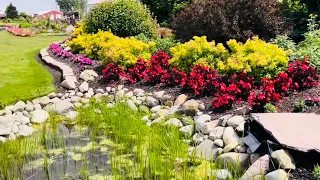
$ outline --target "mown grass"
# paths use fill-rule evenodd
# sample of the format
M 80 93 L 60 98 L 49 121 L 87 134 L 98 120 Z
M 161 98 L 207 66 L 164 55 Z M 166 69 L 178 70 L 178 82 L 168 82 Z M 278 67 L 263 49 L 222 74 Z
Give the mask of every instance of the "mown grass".
M 4 31 L 0 31 L 0 101 L 0 107 L 16 102 L 18 100 L 27 100 L 43 95 L 47 94 L 55 90 L 52 81 L 52 76 L 46 69 L 36 62 L 35 58 L 34 58 L 41 48 L 47 47 L 53 42 L 60 41 L 66 38 L 65 36 L 50 36 L 28 37 L 20 37 L 14 36 Z

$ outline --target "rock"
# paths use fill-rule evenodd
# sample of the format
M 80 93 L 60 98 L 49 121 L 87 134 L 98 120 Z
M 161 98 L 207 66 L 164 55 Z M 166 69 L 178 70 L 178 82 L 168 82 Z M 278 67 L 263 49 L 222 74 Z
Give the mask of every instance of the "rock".
M 235 116 L 231 118 L 227 121 L 227 123 L 228 125 L 234 127 L 235 128 L 239 126 L 239 125 L 245 121 L 245 119 L 241 116 Z
M 4 109 L 5 115 L 12 115 L 12 111 L 8 109 L 6 109 L 5 111 Z
M 124 87 L 124 85 L 118 85 L 117 90 L 119 91 L 123 89 Z
M 218 166 L 225 167 L 227 167 L 234 168 L 236 171 L 246 169 L 249 167 L 249 154 L 244 153 L 240 153 L 230 152 L 229 153 L 225 153 L 220 155 L 215 162 L 216 162 Z M 231 166 L 233 167 L 230 167 Z
M 242 177 L 241 180 L 252 180 L 255 176 L 260 175 L 265 175 L 269 169 L 269 161 L 270 163 L 269 155 L 264 155 L 257 160 L 248 168 Z
M 79 113 L 75 111 L 70 111 L 64 115 L 66 116 L 66 117 L 71 119 L 75 119 L 78 115 Z
M 205 123 L 203 128 L 202 130 L 203 134 L 208 135 L 209 135 L 211 131 L 212 131 L 218 126 L 219 122 L 218 120 L 214 120 L 214 121 L 207 122 Z
M 208 172 L 208 179 L 221 180 L 225 180 L 232 179 L 232 174 L 226 169 L 213 169 L 215 170 L 210 170 L 212 171 Z
M 196 109 L 196 111 L 199 107 L 199 104 L 196 100 L 192 99 L 187 101 L 182 105 L 182 106 L 184 110 L 192 109 Z
M 171 115 L 175 114 L 179 112 L 179 106 L 172 106 L 169 110 L 168 114 Z
M 54 111 L 58 114 L 60 115 L 65 113 L 69 111 L 71 109 L 73 109 L 73 104 L 69 102 L 65 101 L 59 101 L 55 103 L 54 106 Z
M 5 114 L 5 110 L 0 110 L 0 116 L 4 116 Z
M 77 102 L 75 104 L 74 102 L 74 107 L 79 108 L 77 107 L 82 107 L 83 105 L 81 103 Z
M 199 103 L 199 110 L 205 111 L 204 110 L 206 109 L 205 105 L 201 103 L 200 105 Z
M 273 171 L 269 173 L 265 176 L 265 180 L 288 180 L 289 178 L 288 179 L 288 175 L 283 169 L 279 169 L 275 171 Z
M 7 139 L 4 137 L 0 136 L 0 142 L 5 143 Z
M 134 103 L 137 105 L 141 105 L 142 103 L 142 101 L 140 100 L 134 100 Z
M 282 148 L 281 150 L 273 151 L 275 152 L 271 153 L 271 157 L 276 161 L 281 168 L 288 170 L 295 170 L 296 168 L 294 160 L 290 154 L 288 153 L 290 152 L 284 151 Z
M 23 101 L 20 101 L 16 103 L 12 109 L 13 112 L 15 112 L 19 111 L 20 112 L 24 110 L 26 105 Z
M 209 139 L 211 140 L 222 139 L 223 134 L 225 129 L 225 127 L 224 127 L 218 126 L 220 127 L 215 127 L 209 134 Z
M 192 118 L 188 116 L 183 116 L 181 120 L 184 125 L 194 125 L 194 122 Z
M 34 104 L 34 110 L 38 110 L 42 109 L 41 105 L 39 104 Z
M 149 116 L 147 115 L 143 117 L 142 120 L 148 122 L 146 121 L 150 121 Z
M 71 103 L 75 103 L 80 101 L 82 99 L 80 97 L 76 96 L 72 96 L 70 99 Z
M 111 92 L 112 87 L 111 89 L 111 87 L 106 87 L 106 91 L 109 92 Z
M 49 117 L 49 116 L 48 112 L 47 112 L 43 110 L 36 110 L 30 113 L 31 117 L 31 122 L 36 123 L 42 123 L 48 119 Z
M 152 121 L 152 124 L 156 124 L 161 123 L 166 119 L 163 117 L 158 117 L 160 118 L 156 118 L 156 119 Z
M 211 120 L 211 116 L 206 114 L 202 115 L 195 119 L 196 131 L 199 132 L 203 132 L 205 127 L 205 123 L 210 121 Z
M 212 141 L 208 139 L 206 140 L 205 140 L 200 144 L 197 146 L 195 150 L 196 152 L 195 156 L 199 158 L 203 158 L 207 160 L 213 160 L 220 154 L 217 154 L 218 150 L 217 152 L 218 147 L 214 145 L 213 141 Z
M 244 120 L 240 125 L 236 127 L 236 130 L 239 134 L 243 134 L 244 130 L 245 122 Z
M 155 106 L 150 109 L 151 112 L 154 113 L 155 113 L 161 109 L 161 105 L 157 105 L 159 106 Z
M 57 96 L 58 98 L 62 98 L 63 96 L 63 94 L 62 93 L 58 93 Z
M 195 133 L 192 138 L 192 139 L 195 145 L 196 144 L 197 145 L 203 142 L 204 140 L 203 135 L 202 135 L 199 133 Z
M 82 79 L 85 81 L 94 81 L 98 76 L 98 75 L 95 71 L 91 70 L 83 70 L 85 71 L 81 72 L 80 77 Z
M 97 95 L 98 93 L 103 94 L 104 92 L 104 90 L 102 89 L 97 89 L 96 91 Z
M 225 115 L 219 118 L 220 124 L 220 125 L 224 127 L 227 126 L 227 121 L 233 116 L 230 114 L 226 114 L 228 115 Z
M 180 95 L 176 98 L 174 105 L 176 106 L 179 106 L 183 104 L 187 99 L 187 96 L 184 94 L 182 94 Z
M 51 98 L 50 103 L 54 103 L 61 100 L 57 97 L 56 97 L 52 99 Z
M 252 164 L 261 157 L 261 155 L 257 153 L 254 153 L 250 155 L 250 163 Z
M 168 109 L 162 109 L 158 110 L 156 114 L 161 117 L 164 117 L 168 115 L 169 111 Z
M 78 92 L 77 91 L 76 96 L 81 97 L 83 97 L 84 94 L 82 92 Z
M 188 126 L 184 126 L 179 129 L 180 132 L 186 137 L 191 137 L 193 135 L 194 131 L 194 126 L 192 125 L 186 125 Z
M 136 97 L 139 93 L 143 93 L 143 95 L 145 91 L 142 89 L 134 89 L 133 93 Z
M 172 118 L 170 119 L 164 123 L 164 125 L 168 125 L 178 127 L 182 127 L 183 125 L 183 124 L 179 119 L 175 118 Z
M 27 136 L 31 135 L 34 131 L 34 129 L 33 128 L 26 125 L 20 125 L 18 128 L 18 133 L 16 133 L 20 136 L 26 137 Z
M 238 142 L 236 141 L 234 141 L 230 143 L 224 147 L 223 152 L 226 153 L 230 152 L 232 150 L 238 146 Z
M 156 99 L 150 96 L 149 96 L 147 97 L 146 98 L 146 103 L 150 108 L 151 106 L 151 108 L 156 106 L 159 105 L 159 101 Z
M 129 91 L 128 94 L 127 92 L 125 96 L 129 98 L 132 98 L 133 96 L 133 91 Z
M 79 87 L 80 92 L 82 92 L 83 93 L 88 91 L 89 89 L 89 84 L 87 82 L 83 82 Z
M 17 138 L 15 134 L 13 132 L 11 133 L 10 134 L 8 138 L 8 140 L 12 141 L 16 139 Z
M 149 108 L 147 106 L 143 105 L 139 105 L 139 111 L 148 113 L 149 112 Z
M 166 91 L 156 91 L 158 92 L 153 92 L 153 97 L 157 99 L 161 99 L 163 96 L 165 92 Z
M 70 90 L 69 93 L 69 97 L 75 96 L 76 94 L 76 92 L 74 90 Z
M 87 104 L 91 101 L 90 100 L 85 98 L 82 98 L 81 101 L 82 103 Z
M 242 153 L 246 153 L 247 151 L 247 147 L 242 145 L 243 146 L 239 145 L 235 148 L 235 152 Z
M 216 139 L 215 141 L 214 139 L 214 144 L 219 147 L 223 148 L 224 147 L 224 143 L 222 139 Z
M 126 103 L 128 107 L 129 108 L 135 111 L 138 111 L 138 109 L 134 102 L 132 100 L 128 100 Z
M 75 89 L 76 86 L 74 81 L 71 79 L 68 79 L 64 80 L 61 84 L 61 86 L 67 89 Z
M 57 94 L 54 92 L 50 92 L 52 93 L 48 94 L 48 97 L 51 99 L 57 97 Z
M 115 105 L 111 103 L 109 103 L 105 106 L 108 108 L 113 108 Z
M 20 123 L 21 124 L 25 125 L 29 123 L 30 123 L 30 119 L 28 117 L 19 115 L 14 117 L 15 121 Z
M 230 127 L 226 127 L 223 134 L 223 140 L 225 144 L 226 145 L 227 145 L 233 142 L 233 141 L 237 141 L 237 142 L 239 141 L 239 137 L 233 128 L 229 126 Z
M 25 110 L 28 112 L 32 112 L 34 110 L 34 106 L 31 102 L 27 102 L 26 107 L 25 105 Z M 40 105 L 40 107 L 41 107 L 41 106 Z
M 0 120 L 0 135 L 4 135 L 5 136 L 10 134 L 13 128 L 14 124 L 14 120 L 13 117 L 15 117 L 11 115 L 10 117 L 10 115 L 8 116 L 2 117 L 1 115 Z

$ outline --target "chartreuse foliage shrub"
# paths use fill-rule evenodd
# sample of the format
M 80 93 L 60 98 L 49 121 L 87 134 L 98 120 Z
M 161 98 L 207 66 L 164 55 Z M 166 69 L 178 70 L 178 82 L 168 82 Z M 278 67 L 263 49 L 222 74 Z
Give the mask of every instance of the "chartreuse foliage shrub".
M 183 71 L 188 72 L 192 71 L 193 66 L 200 64 L 209 66 L 212 68 L 217 69 L 221 66 L 223 66 L 223 62 L 229 55 L 228 50 L 221 44 L 215 44 L 215 42 L 208 42 L 205 36 L 199 37 L 194 36 L 194 39 L 187 42 L 183 44 L 179 44 L 176 46 L 171 48 L 170 51 L 172 55 L 172 58 L 170 62 L 172 66 L 174 66 Z
M 207 41 L 205 36 L 201 37 L 196 37 L 192 40 L 183 44 L 179 44 L 171 49 L 172 58 L 170 62 L 173 66 L 175 66 L 180 70 L 187 72 L 191 71 L 194 65 L 200 64 L 205 65 L 222 73 L 227 73 L 229 74 L 245 72 L 251 75 L 255 76 L 255 78 L 260 79 L 263 77 L 274 77 L 278 75 L 278 73 L 286 70 L 289 60 L 288 53 L 280 48 L 276 45 L 270 44 L 263 41 L 256 37 L 247 41 L 245 44 L 243 44 L 234 40 L 229 40 L 227 44 L 230 51 L 221 44 L 215 44 L 214 41 L 210 42 Z
M 139 2 L 134 0 L 114 0 L 116 1 L 102 3 L 96 6 L 90 11 L 89 15 L 84 24 L 84 29 L 86 33 L 96 33 L 100 30 L 109 31 L 109 30 L 116 35 L 122 37 L 134 36 L 138 35 L 142 33 L 148 37 L 156 37 L 156 32 L 157 28 L 156 25 L 156 21 L 152 18 L 148 9 L 143 5 Z
M 145 43 L 141 41 L 135 39 L 134 37 L 122 38 L 114 35 L 110 32 L 99 31 L 98 33 L 94 34 L 86 34 L 78 35 L 77 38 L 72 39 L 69 43 L 69 45 L 72 49 L 74 53 L 86 54 L 89 58 L 94 59 L 99 59 L 105 65 L 112 62 L 125 68 L 133 66 L 137 61 L 139 57 L 145 59 L 149 59 L 155 50 L 155 43 L 153 42 Z

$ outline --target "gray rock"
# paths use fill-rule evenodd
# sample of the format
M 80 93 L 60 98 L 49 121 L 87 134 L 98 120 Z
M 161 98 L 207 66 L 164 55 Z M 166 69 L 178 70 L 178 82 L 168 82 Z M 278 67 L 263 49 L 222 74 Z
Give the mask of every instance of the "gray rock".
M 34 105 L 30 102 L 26 104 L 25 109 L 27 112 L 32 112 L 34 109 Z M 41 106 L 40 105 L 40 107 L 41 107 Z
M 90 100 L 85 98 L 82 98 L 81 101 L 82 103 L 87 104 L 91 101 Z
M 14 117 L 15 121 L 20 123 L 21 124 L 25 124 L 23 125 L 30 123 L 30 119 L 28 117 L 21 115 L 23 116 L 20 115 L 18 115 Z
M 42 109 L 41 105 L 39 104 L 34 104 L 34 110 L 38 110 Z
M 76 96 L 81 97 L 83 97 L 84 94 L 82 92 L 78 92 L 77 91 Z
M 142 103 L 142 101 L 140 100 L 134 100 L 134 103 L 137 105 L 141 105 Z
M 295 170 L 296 168 L 294 160 L 290 154 L 288 153 L 290 152 L 284 151 L 282 148 L 281 150 L 273 151 L 275 152 L 271 153 L 271 157 L 276 161 L 281 168 L 288 170 Z
M 156 118 L 156 119 L 152 121 L 152 124 L 158 124 L 164 122 L 165 118 L 163 117 L 158 117 L 160 118 Z
M 99 93 L 103 94 L 104 92 L 104 90 L 102 89 L 97 89 L 96 91 L 97 95 Z
M 11 112 L 14 107 L 13 105 L 12 105 L 8 106 L 7 107 L 6 105 L 5 110 L 10 110 Z
M 244 153 L 240 153 L 230 152 L 229 153 L 225 153 L 220 155 L 215 162 L 216 162 L 218 166 L 225 167 L 227 167 L 234 168 L 236 171 L 246 169 L 249 167 L 249 154 Z
M 5 114 L 6 115 L 12 115 L 12 111 L 8 109 L 6 109 L 4 110 Z
M 227 121 L 233 116 L 230 114 L 226 114 L 228 115 L 225 115 L 219 118 L 220 124 L 220 125 L 224 127 L 227 126 Z
M 204 130 L 205 132 L 205 124 L 206 122 L 210 122 L 211 120 L 211 116 L 206 114 L 205 114 L 203 115 L 202 115 L 195 119 L 196 131 L 198 132 L 202 132 L 202 134 Z
M 235 152 L 242 153 L 246 153 L 247 151 L 247 147 L 243 145 L 240 145 L 235 148 Z
M 223 148 L 224 147 L 224 143 L 222 139 L 216 139 L 215 141 L 214 139 L 214 144 L 219 147 Z
M 161 105 L 157 105 L 159 106 L 155 106 L 150 109 L 151 112 L 154 113 L 155 113 L 161 109 Z
M 166 91 L 156 91 L 158 92 L 153 92 L 153 97 L 157 99 L 161 99 L 163 96 L 165 92 Z
M 13 112 L 15 112 L 19 111 L 20 112 L 24 110 L 26 105 L 23 101 L 20 101 L 16 103 L 12 109 Z
M 250 180 L 254 179 L 254 177 L 258 175 L 262 175 L 262 176 L 266 174 L 269 169 L 269 161 L 270 163 L 269 155 L 264 155 L 257 160 L 249 167 L 241 178 L 241 180 Z
M 168 125 L 178 127 L 182 127 L 183 125 L 183 124 L 179 119 L 175 118 L 172 118 L 170 119 L 164 123 L 164 125 Z
M 183 116 L 181 120 L 184 125 L 194 125 L 194 122 L 192 118 L 188 116 Z
M 234 141 L 230 143 L 224 147 L 223 152 L 226 153 L 230 152 L 232 150 L 238 146 L 238 142 L 236 141 Z
M 147 97 L 146 98 L 146 103 L 150 108 L 151 106 L 151 108 L 156 106 L 159 105 L 159 101 L 156 99 L 150 96 L 149 96 Z
M 275 171 L 273 171 L 269 173 L 265 176 L 265 180 L 288 180 L 289 178 L 288 179 L 288 175 L 283 169 L 279 169 Z
M 186 137 L 191 137 L 193 135 L 194 131 L 194 126 L 192 125 L 188 125 L 183 127 L 182 127 L 178 130 Z
M 208 172 L 208 179 L 221 180 L 225 180 L 232 179 L 232 174 L 226 169 L 213 169 L 215 170 L 210 170 L 212 171 Z
M 218 147 L 214 145 L 213 141 L 207 139 L 197 146 L 195 150 L 196 152 L 196 157 L 201 158 L 203 158 L 207 160 L 213 160 L 220 154 L 217 154 L 218 150 L 217 152 Z
M 75 111 L 70 111 L 64 115 L 66 116 L 66 117 L 71 119 L 75 119 L 78 115 L 79 113 Z
M 31 117 L 31 122 L 36 123 L 42 123 L 48 119 L 49 117 L 49 116 L 48 112 L 47 112 L 43 110 L 36 110 L 30 113 Z
M 147 106 L 143 105 L 139 105 L 139 111 L 148 113 L 149 112 L 149 108 Z
M 72 103 L 78 102 L 82 99 L 80 97 L 76 96 L 72 96 L 70 99 L 71 104 Z
M 169 110 L 168 114 L 171 115 L 178 113 L 179 111 L 180 106 L 172 106 Z
M 84 97 L 88 99 L 92 97 L 93 96 L 88 93 L 86 93 L 85 92 Z
M 218 126 L 220 127 L 215 127 L 209 134 L 209 139 L 211 140 L 222 139 L 225 128 L 225 127 Z
M 12 132 L 11 132 L 8 138 L 8 140 L 10 140 L 11 141 L 16 139 L 18 137 Z
M 73 104 L 69 102 L 65 101 L 59 101 L 55 103 L 54 106 L 54 112 L 55 112 L 60 115 L 65 113 L 69 111 L 71 109 L 73 109 Z
M 61 100 L 57 97 L 56 97 L 52 99 L 51 98 L 50 103 L 54 103 Z
M 235 116 L 231 118 L 227 121 L 227 123 L 228 125 L 233 127 L 234 128 L 238 127 L 241 123 L 242 123 L 246 120 L 241 116 Z
M 183 104 L 187 99 L 187 96 L 184 94 L 180 94 L 182 95 L 179 95 L 176 99 L 174 103 L 175 106 L 179 106 Z
M 117 90 L 119 91 L 123 89 L 124 87 L 124 85 L 118 85 Z
M 204 140 L 203 135 L 199 133 L 195 133 L 192 138 L 193 142 L 198 145 L 199 144 L 203 142 Z
M 252 164 L 261 157 L 261 155 L 257 153 L 254 153 L 250 155 L 250 163 Z
M 82 83 L 79 87 L 80 92 L 84 93 L 88 91 L 89 89 L 89 85 L 86 81 Z
M 186 101 L 182 106 L 184 110 L 193 109 L 193 110 L 196 109 L 196 111 L 199 107 L 199 103 L 195 100 L 193 99 Z
M 161 117 L 164 117 L 168 115 L 169 111 L 168 109 L 162 109 L 158 110 L 156 114 Z
M 34 131 L 34 129 L 33 128 L 26 125 L 20 125 L 18 128 L 18 133 L 16 133 L 20 136 L 26 137 L 27 136 L 31 135 Z
M 129 98 L 132 98 L 133 96 L 133 91 L 129 91 L 128 94 L 127 92 L 125 96 Z
M 126 103 L 128 107 L 129 108 L 135 111 L 138 111 L 138 109 L 134 102 L 132 100 L 128 100 Z
M 17 116 L 23 116 L 22 112 L 18 111 L 19 112 L 15 112 L 14 115 Z
M 139 93 L 143 93 L 143 95 L 145 91 L 142 89 L 134 89 L 133 93 L 136 97 Z
M 226 127 L 223 134 L 223 140 L 225 144 L 226 145 L 227 145 L 233 142 L 233 141 L 237 141 L 237 142 L 239 141 L 239 137 L 233 128 L 229 126 L 230 127 Z
M 61 83 L 61 86 L 67 89 L 75 89 L 76 86 L 74 80 L 73 80 L 69 78 L 65 80 Z
M 200 105 L 199 103 L 199 110 L 205 111 L 204 110 L 206 109 L 205 105 L 201 103 Z
M 4 135 L 5 136 L 10 134 L 13 128 L 14 124 L 14 116 L 11 115 L 11 116 L 0 117 L 0 135 Z
M 146 121 L 150 121 L 149 116 L 147 115 L 143 117 L 142 120 L 148 122 Z
M 63 94 L 62 93 L 58 93 L 57 96 L 58 98 L 62 98 L 63 96 Z
M 50 92 L 52 93 L 48 94 L 48 97 L 51 99 L 57 97 L 57 94 L 54 92 Z

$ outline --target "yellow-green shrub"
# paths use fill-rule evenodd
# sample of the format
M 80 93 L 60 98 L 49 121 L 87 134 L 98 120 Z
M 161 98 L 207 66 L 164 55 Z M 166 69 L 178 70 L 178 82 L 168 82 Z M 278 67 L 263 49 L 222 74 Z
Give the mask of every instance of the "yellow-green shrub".
M 96 34 L 85 34 L 79 35 L 75 38 L 70 41 L 68 45 L 72 48 L 73 51 L 85 54 L 92 59 L 96 59 L 100 60 L 104 64 L 108 64 L 109 62 L 113 62 L 118 65 L 124 66 L 126 68 L 134 65 L 140 56 L 144 59 L 149 59 L 154 51 L 155 49 L 155 43 L 153 42 L 145 43 L 136 39 L 132 37 L 128 38 L 124 38 L 118 37 L 109 32 L 100 31 Z
M 191 71 L 194 65 L 199 64 L 207 65 L 217 70 L 221 65 L 223 68 L 223 64 L 222 64 L 229 55 L 228 50 L 221 44 L 215 45 L 215 41 L 209 42 L 207 41 L 205 36 L 199 37 L 195 36 L 192 40 L 183 44 L 179 44 L 176 46 L 171 48 L 170 51 L 172 55 L 172 58 L 170 62 L 172 66 L 176 66 L 180 70 L 187 72 Z
M 286 71 L 289 59 L 289 53 L 275 45 L 271 44 L 259 39 L 257 36 L 252 39 L 248 40 L 245 44 L 239 43 L 234 40 L 229 40 L 227 43 L 231 51 L 231 56 L 227 60 L 224 67 L 220 67 L 220 71 L 231 73 L 238 72 L 245 72 L 249 73 L 253 75 L 258 79 L 265 77 L 270 77 L 268 78 L 275 77 L 279 72 Z

